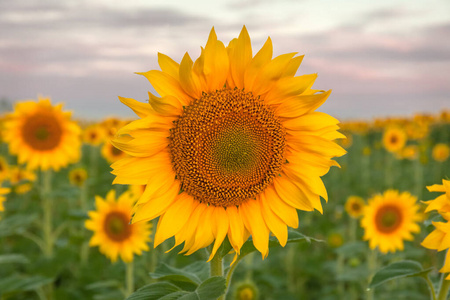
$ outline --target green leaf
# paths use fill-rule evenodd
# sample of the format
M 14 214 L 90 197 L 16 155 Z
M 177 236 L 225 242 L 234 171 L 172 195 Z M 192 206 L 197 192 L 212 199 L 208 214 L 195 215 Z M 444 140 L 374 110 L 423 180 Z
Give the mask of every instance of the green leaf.
M 215 276 L 206 280 L 200 284 L 196 291 L 200 300 L 203 300 L 216 299 L 225 293 L 226 287 L 226 283 L 224 278 L 220 276 Z
M 307 241 L 305 242 L 311 243 L 311 241 L 320 242 L 324 242 L 324 241 L 307 236 L 295 230 L 290 229 L 288 232 L 288 238 L 287 243 L 297 243 L 303 241 Z M 257 250 L 253 244 L 253 240 L 249 240 L 245 242 L 241 248 L 240 255 L 242 257 L 253 252 Z M 272 235 L 269 239 L 269 248 L 281 246 L 278 240 L 273 236 Z
M 335 248 L 335 252 L 343 256 L 344 257 L 354 257 L 358 255 L 359 254 L 363 254 L 367 252 L 368 247 L 366 242 L 360 241 L 355 241 L 353 242 L 349 242 L 336 249 Z
M 0 264 L 13 263 L 20 263 L 24 264 L 29 263 L 29 262 L 28 258 L 23 255 L 19 254 L 6 254 L 4 255 L 0 255 Z
M 37 214 L 29 214 L 27 215 L 14 215 L 4 219 L 0 222 L 0 237 L 8 236 L 11 235 L 23 232 L 31 223 L 37 219 Z
M 186 293 L 179 288 L 175 285 L 167 282 L 160 282 L 156 283 L 150 284 L 139 289 L 127 298 L 126 300 L 142 300 L 171 299 L 177 299 Z M 178 295 L 174 298 L 167 297 L 172 294 L 176 294 Z
M 150 273 L 150 276 L 155 279 L 166 280 L 185 282 L 191 283 L 196 286 L 202 282 L 200 278 L 195 274 L 191 272 L 185 270 L 172 267 L 164 263 L 159 264 L 154 273 Z
M 368 288 L 373 288 L 393 279 L 399 278 L 410 277 L 424 277 L 433 269 L 431 268 L 424 270 L 421 264 L 415 261 L 405 260 L 403 261 L 395 262 L 383 268 L 376 272 L 371 281 Z
M 54 279 L 40 276 L 25 277 L 21 277 L 17 275 L 14 275 L 0 280 L 0 290 L 2 294 L 10 294 L 18 292 L 30 291 L 38 288 L 44 285 L 51 283 Z
M 108 288 L 108 289 L 112 288 L 116 288 L 120 286 L 120 283 L 116 280 L 104 280 L 106 281 L 101 281 L 95 282 L 86 286 L 85 288 L 89 290 L 101 289 Z

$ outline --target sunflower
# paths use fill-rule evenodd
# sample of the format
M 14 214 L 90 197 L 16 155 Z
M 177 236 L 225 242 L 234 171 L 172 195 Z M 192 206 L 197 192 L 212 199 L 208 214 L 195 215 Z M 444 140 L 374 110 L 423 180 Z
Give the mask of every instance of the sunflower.
M 83 142 L 87 143 L 87 144 L 95 146 L 99 146 L 104 140 L 106 136 L 106 132 L 105 132 L 104 128 L 97 124 L 95 124 L 87 127 L 83 130 L 82 135 Z
M 427 186 L 427 189 L 431 192 L 442 192 L 446 193 L 441 195 L 436 198 L 436 199 L 424 202 L 427 206 L 425 213 L 435 210 L 441 215 L 445 216 L 450 213 L 450 180 L 446 180 L 442 179 L 442 185 L 435 184 L 431 186 Z
M 364 198 L 362 198 L 358 196 L 349 196 L 345 204 L 345 209 L 348 214 L 352 217 L 354 218 L 358 218 L 362 216 L 365 203 L 363 199 Z
M 405 146 L 401 151 L 401 157 L 405 159 L 412 160 L 416 160 L 419 156 L 419 147 L 416 145 L 407 145 L 409 146 Z
M 36 175 L 33 171 L 19 167 L 20 166 L 12 166 L 11 168 L 10 166 L 10 171 L 9 180 L 12 186 L 15 193 L 18 194 L 24 194 L 28 192 L 32 189 L 33 185 L 32 183 L 36 181 L 37 176 Z
M 85 168 L 80 167 L 78 168 L 72 169 L 69 173 L 69 180 L 71 184 L 79 187 L 83 186 L 83 185 L 87 178 L 87 172 Z
M 450 148 L 447 144 L 441 143 L 439 143 L 435 145 L 432 150 L 432 156 L 435 161 L 442 162 L 446 161 L 450 155 Z
M 9 166 L 5 158 L 6 157 L 0 156 L 0 181 L 2 181 L 8 178 L 10 174 L 9 170 Z
M 4 188 L 0 187 L 0 211 L 4 211 L 4 207 L 3 203 L 6 199 L 5 195 L 9 193 L 10 191 L 10 189 L 8 188 Z
M 130 156 L 112 164 L 116 184 L 147 185 L 134 210 L 133 223 L 160 218 L 154 240 L 155 247 L 170 237 L 175 236 L 175 246 L 185 243 L 182 251 L 188 255 L 213 243 L 211 260 L 226 236 L 237 254 L 250 235 L 256 248 L 266 257 L 270 232 L 274 234 L 283 246 L 287 243 L 287 227 L 298 227 L 297 209 L 322 212 L 321 196 L 327 201 L 327 192 L 320 177 L 326 174 L 331 166 L 339 166 L 332 158 L 347 153 L 332 140 L 345 137 L 338 131 L 338 120 L 324 113 L 314 111 L 327 99 L 331 91 L 311 89 L 317 74 L 294 76 L 303 58 L 295 53 L 284 54 L 272 59 L 272 43 L 270 37 L 254 57 L 249 36 L 245 26 L 237 39 L 233 39 L 226 48 L 217 38 L 213 27 L 199 58 L 194 63 L 186 52 L 180 64 L 163 54 L 158 57 L 161 71 L 153 70 L 141 74 L 147 78 L 162 98 L 149 93 L 149 103 L 142 103 L 130 98 L 118 97 L 141 118 L 121 128 L 112 143 Z
M 388 127 L 385 131 L 383 135 L 383 144 L 386 150 L 390 152 L 397 152 L 401 150 L 404 146 L 406 142 L 407 138 L 406 133 L 401 128 L 397 127 Z
M 103 157 L 107 160 L 108 163 L 112 163 L 118 160 L 127 156 L 127 154 L 121 150 L 117 148 L 112 144 L 109 142 L 105 142 L 101 149 L 101 153 Z
M 31 169 L 39 168 L 43 170 L 52 169 L 56 171 L 70 163 L 77 161 L 80 157 L 80 143 L 79 138 L 80 130 L 77 124 L 70 120 L 71 112 L 62 112 L 62 104 L 52 106 L 48 98 L 40 98 L 38 102 L 32 101 L 28 101 L 20 102 L 15 105 L 15 111 L 9 115 L 5 125 L 4 139 L 9 145 L 9 150 L 12 154 L 17 155 L 19 163 L 27 163 L 27 166 Z
M 150 240 L 150 224 L 145 222 L 134 224 L 128 224 L 131 218 L 133 205 L 136 199 L 128 192 L 121 194 L 116 201 L 116 192 L 112 190 L 107 193 L 105 200 L 98 196 L 95 197 L 97 211 L 89 211 L 89 218 L 85 223 L 85 227 L 94 232 L 89 244 L 91 247 L 95 246 L 99 246 L 99 250 L 113 262 L 116 261 L 119 255 L 124 262 L 132 262 L 134 253 L 141 255 L 142 251 L 146 251 L 149 249 L 147 244 Z
M 368 200 L 368 205 L 364 207 L 363 214 L 361 221 L 361 225 L 365 231 L 363 239 L 369 241 L 369 245 L 371 249 L 378 247 L 382 253 L 393 252 L 397 250 L 403 250 L 404 247 L 403 240 L 413 240 L 412 233 L 417 233 L 421 230 L 417 223 L 421 219 L 418 213 L 419 207 L 416 203 L 417 199 L 408 192 L 399 193 L 397 190 L 386 190 L 383 195 L 379 194 L 374 196 Z

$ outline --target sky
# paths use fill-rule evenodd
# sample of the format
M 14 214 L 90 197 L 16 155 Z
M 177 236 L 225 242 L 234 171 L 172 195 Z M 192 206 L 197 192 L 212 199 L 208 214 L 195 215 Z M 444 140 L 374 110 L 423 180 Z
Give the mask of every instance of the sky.
M 375 1 L 353 0 L 246 0 L 214 1 L 207 0 L 177 1 L 169 0 L 159 1 L 141 0 L 117 1 L 95 0 L 0 0 L 0 98 L 11 102 L 29 99 L 37 99 L 38 95 L 51 96 L 53 103 L 64 102 L 66 108 L 73 111 L 75 117 L 90 120 L 111 116 L 133 117 L 132 111 L 118 100 L 120 96 L 146 101 L 148 91 L 155 92 L 146 78 L 134 73 L 158 69 L 157 52 L 164 53 L 179 62 L 186 51 L 195 60 L 214 25 L 218 38 L 226 44 L 238 35 L 244 24 L 247 28 L 252 40 L 253 53 L 257 52 L 269 35 L 274 44 L 274 56 L 292 52 L 305 56 L 297 75 L 317 73 L 318 77 L 314 85 L 315 89 L 334 90 L 326 103 L 318 109 L 341 119 L 368 119 L 384 116 L 407 116 L 419 112 L 436 113 L 445 108 L 450 110 L 450 0 L 383 0 Z

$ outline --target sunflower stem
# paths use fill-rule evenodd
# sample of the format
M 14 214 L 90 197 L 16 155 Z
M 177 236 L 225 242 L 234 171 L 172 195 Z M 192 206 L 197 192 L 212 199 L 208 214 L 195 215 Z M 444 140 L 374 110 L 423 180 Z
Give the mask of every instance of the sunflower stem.
M 126 263 L 126 273 L 125 292 L 125 296 L 126 298 L 130 296 L 134 291 L 134 266 L 133 261 Z
M 44 255 L 50 259 L 53 255 L 53 246 L 54 240 L 53 242 L 52 223 L 52 209 L 51 188 L 51 184 L 52 174 L 50 169 L 46 171 L 41 173 L 43 182 L 43 186 L 41 196 L 42 203 L 43 209 L 43 238 L 45 246 L 44 251 Z
M 448 292 L 450 287 L 450 280 L 446 280 L 445 277 L 447 274 L 443 273 L 442 276 L 441 283 L 437 300 L 443 300 L 447 299 Z
M 211 277 L 215 276 L 219 276 L 223 277 L 223 259 L 219 252 L 216 252 L 215 256 L 213 258 L 210 262 L 210 275 Z M 225 299 L 226 292 L 228 288 L 228 285 L 225 292 L 225 294 L 224 294 L 218 298 L 218 300 L 222 300 Z
M 374 250 L 370 250 L 368 257 L 368 262 L 367 260 L 369 273 L 368 283 L 369 285 L 371 281 L 377 267 L 377 252 L 374 248 Z M 374 298 L 374 291 L 373 289 L 369 289 L 367 292 L 367 300 L 373 300 Z
M 433 284 L 430 279 L 428 274 L 427 274 L 424 276 L 423 277 L 427 283 L 430 293 L 430 299 L 432 300 L 436 300 L 436 294 L 434 289 Z

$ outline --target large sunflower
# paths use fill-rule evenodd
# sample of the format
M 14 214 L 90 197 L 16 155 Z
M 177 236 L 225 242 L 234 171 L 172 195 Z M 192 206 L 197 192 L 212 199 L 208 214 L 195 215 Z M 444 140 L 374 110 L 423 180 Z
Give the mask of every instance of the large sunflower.
M 15 105 L 15 111 L 9 115 L 5 124 L 4 139 L 9 145 L 9 151 L 13 154 L 18 156 L 19 163 L 27 163 L 27 166 L 31 169 L 41 168 L 43 170 L 53 169 L 58 170 L 69 163 L 77 161 L 80 156 L 80 128 L 76 123 L 70 120 L 71 112 L 62 112 L 62 104 L 52 106 L 49 99 L 45 98 L 40 98 L 38 102 L 32 101 L 28 101 L 20 102 Z
M 450 248 L 450 209 L 450 180 L 442 180 L 443 184 L 430 186 L 427 187 L 430 192 L 444 192 L 445 194 L 438 196 L 436 199 L 425 202 L 427 204 L 427 208 L 425 212 L 436 210 L 442 215 L 447 222 L 432 222 L 436 229 L 430 233 L 424 240 L 421 245 L 426 248 L 440 251 L 445 250 Z M 444 265 L 440 270 L 441 273 L 450 273 L 450 251 L 447 251 L 446 257 Z M 450 274 L 445 278 L 450 281 Z
M 408 192 L 404 192 L 400 193 L 395 190 L 386 190 L 383 195 L 377 194 L 368 200 L 368 205 L 364 207 L 363 217 L 361 220 L 361 225 L 365 231 L 363 239 L 369 241 L 369 245 L 372 250 L 378 247 L 382 253 L 393 252 L 404 249 L 403 240 L 413 240 L 413 233 L 417 233 L 421 230 L 417 223 L 421 218 L 418 212 L 419 207 L 417 204 L 417 199 Z
M 284 54 L 272 59 L 272 44 L 270 37 L 254 57 L 249 36 L 244 26 L 238 38 L 231 41 L 227 47 L 218 39 L 213 28 L 199 58 L 194 63 L 186 52 L 180 64 L 163 54 L 158 55 L 161 71 L 153 70 L 141 74 L 147 78 L 162 98 L 149 94 L 149 103 L 142 103 L 132 99 L 119 97 L 121 101 L 135 111 L 140 118 L 121 128 L 112 144 L 131 156 L 112 164 L 115 183 L 123 184 L 146 185 L 145 191 L 136 204 L 133 223 L 159 218 L 155 239 L 155 246 L 174 235 L 176 246 L 184 242 L 182 252 L 189 254 L 214 242 L 210 260 L 226 236 L 237 253 L 251 234 L 255 247 L 266 257 L 270 231 L 275 235 L 283 246 L 287 243 L 287 227 L 298 227 L 297 209 L 311 211 L 315 209 L 322 212 L 320 196 L 327 200 L 327 192 L 320 177 L 326 174 L 331 166 L 338 165 L 331 158 L 345 154 L 344 150 L 332 140 L 345 137 L 338 132 L 338 120 L 324 113 L 314 111 L 327 99 L 331 91 L 311 89 L 317 74 L 294 76 L 303 58 L 295 53 Z
M 116 201 L 116 193 L 112 189 L 103 200 L 99 195 L 95 197 L 97 211 L 90 211 L 89 214 L 90 219 L 85 222 L 85 227 L 95 232 L 90 241 L 90 246 L 99 246 L 101 252 L 115 263 L 119 255 L 124 262 L 132 262 L 134 253 L 139 255 L 143 252 L 149 249 L 147 244 L 150 240 L 150 224 L 145 222 L 134 224 L 128 224 L 131 218 L 133 205 L 136 199 L 128 192 L 121 194 Z

